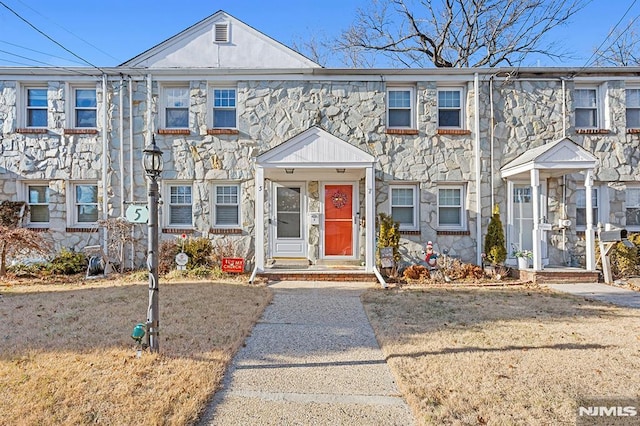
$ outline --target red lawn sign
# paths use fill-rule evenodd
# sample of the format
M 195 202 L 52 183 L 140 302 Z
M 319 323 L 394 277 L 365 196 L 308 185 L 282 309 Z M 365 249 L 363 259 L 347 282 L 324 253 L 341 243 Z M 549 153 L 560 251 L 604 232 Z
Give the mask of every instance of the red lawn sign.
M 223 272 L 232 273 L 244 273 L 244 258 L 223 258 L 221 267 Z

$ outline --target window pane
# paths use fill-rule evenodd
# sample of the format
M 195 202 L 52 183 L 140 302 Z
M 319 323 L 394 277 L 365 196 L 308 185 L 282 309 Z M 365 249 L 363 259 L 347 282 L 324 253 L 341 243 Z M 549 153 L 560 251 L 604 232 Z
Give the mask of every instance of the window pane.
M 238 186 L 217 186 L 216 189 L 216 204 L 238 204 Z
M 96 127 L 96 110 L 85 110 L 79 109 L 81 110 L 76 110 L 76 127 Z
M 30 205 L 30 222 L 35 223 L 44 223 L 49 222 L 49 205 Z
M 411 108 L 411 91 L 389 91 L 389 108 Z
M 170 224 L 175 225 L 192 225 L 192 209 L 191 205 L 185 206 L 170 206 Z
M 192 200 L 191 199 L 191 190 L 192 190 L 191 186 L 172 186 L 170 189 L 170 204 L 191 204 Z
M 94 108 L 97 106 L 96 97 L 96 91 L 92 89 L 79 89 L 75 91 L 76 95 L 76 107 L 89 108 Z
M 43 203 L 49 203 L 49 191 L 47 186 L 29 186 L 28 190 L 29 194 L 28 195 L 28 204 Z
M 97 194 L 97 186 L 93 185 L 76 185 L 76 203 L 80 204 L 87 203 L 97 203 L 98 199 Z
M 411 110 L 389 110 L 389 127 L 411 127 Z
M 444 110 L 440 109 L 438 113 L 439 114 L 438 123 L 438 127 L 460 127 L 460 110 Z
M 461 209 L 456 207 L 439 207 L 439 225 L 461 225 Z
M 413 220 L 413 207 L 392 207 L 391 213 L 393 220 L 398 222 L 402 225 L 407 225 L 412 226 L 414 225 Z
M 585 109 L 576 109 L 575 114 L 575 123 L 576 127 L 580 128 L 597 127 L 597 110 Z
M 640 208 L 627 208 L 626 211 L 626 225 L 629 226 L 640 226 Z
M 185 108 L 189 108 L 189 88 L 169 88 L 165 90 L 167 98 L 166 102 L 166 106 L 170 108 L 179 108 L 177 107 Z
M 626 104 L 627 108 L 640 108 L 640 89 L 626 89 L 625 94 L 626 92 Z
M 214 92 L 214 107 L 220 107 L 235 108 L 235 89 L 215 89 Z
M 438 104 L 439 108 L 460 108 L 460 92 L 456 90 L 457 91 L 438 91 Z
M 235 109 L 233 110 L 214 110 L 214 127 L 219 128 L 236 128 L 236 113 Z
M 626 112 L 626 127 L 631 128 L 640 128 L 640 109 L 627 109 Z
M 448 189 L 439 189 L 439 206 L 460 206 L 460 194 L 461 190 L 456 188 L 452 188 Z
M 28 127 L 47 127 L 47 109 L 29 109 L 28 112 L 28 124 L 27 122 Z
M 640 207 L 640 188 L 627 188 L 626 193 L 626 198 L 625 205 L 628 207 Z
M 28 89 L 28 106 L 35 107 L 47 107 L 47 89 Z
M 98 219 L 98 210 L 97 205 L 77 205 L 78 218 L 78 222 L 84 223 L 87 222 L 96 222 Z
M 392 188 L 392 206 L 413 206 L 414 197 L 413 196 L 413 190 L 410 188 Z
M 595 89 L 576 89 L 575 92 L 575 104 L 576 108 L 597 108 L 597 98 Z
M 217 205 L 216 208 L 216 225 L 239 225 L 238 206 Z
M 188 128 L 189 113 L 188 109 L 180 108 L 166 108 L 166 127 L 171 128 Z

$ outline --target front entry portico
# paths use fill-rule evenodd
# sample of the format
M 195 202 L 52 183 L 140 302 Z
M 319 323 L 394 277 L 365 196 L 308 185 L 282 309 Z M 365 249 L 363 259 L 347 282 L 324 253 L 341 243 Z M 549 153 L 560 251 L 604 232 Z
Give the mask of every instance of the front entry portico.
M 512 223 L 518 220 L 521 228 L 527 223 L 523 207 L 530 209 L 530 224 L 531 240 L 521 235 L 520 241 L 528 241 L 532 245 L 533 259 L 533 271 L 542 271 L 546 249 L 542 249 L 546 241 L 546 229 L 550 229 L 550 224 L 546 223 L 546 202 L 542 200 L 546 195 L 542 184 L 548 179 L 574 173 L 584 173 L 585 179 L 584 183 L 586 194 L 586 228 L 585 232 L 586 248 L 586 271 L 595 271 L 595 230 L 593 222 L 592 194 L 594 169 L 598 164 L 597 158 L 568 138 L 564 138 L 527 151 L 501 168 L 501 177 L 508 180 L 508 188 L 516 194 L 511 199 L 507 222 Z M 517 206 L 517 201 L 531 203 L 531 206 Z M 514 205 L 520 208 L 516 213 Z M 524 250 L 529 247 L 517 247 Z
M 263 272 L 267 260 L 281 257 L 290 259 L 307 260 L 311 263 L 327 260 L 362 261 L 366 272 L 373 272 L 375 260 L 374 255 L 375 233 L 375 188 L 374 175 L 375 157 L 361 149 L 315 126 L 258 156 L 255 169 L 255 273 Z

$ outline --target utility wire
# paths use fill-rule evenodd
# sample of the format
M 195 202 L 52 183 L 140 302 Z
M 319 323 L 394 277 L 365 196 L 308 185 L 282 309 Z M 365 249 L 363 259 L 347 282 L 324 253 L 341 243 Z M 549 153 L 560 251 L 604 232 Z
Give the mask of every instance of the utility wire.
M 44 52 L 23 46 L 2 40 L 0 40 L 0 43 L 6 44 L 12 46 L 22 49 L 30 51 L 36 53 L 63 60 L 73 62 L 79 64 L 84 64 L 84 63 L 76 60 L 67 58 Z
M 46 38 L 60 47 L 67 52 L 71 54 L 85 63 L 96 69 L 102 73 L 104 73 L 104 71 L 95 65 L 73 52 L 58 42 L 38 28 L 7 5 L 1 0 L 0 0 L 0 4 L 12 13 L 17 17 Z

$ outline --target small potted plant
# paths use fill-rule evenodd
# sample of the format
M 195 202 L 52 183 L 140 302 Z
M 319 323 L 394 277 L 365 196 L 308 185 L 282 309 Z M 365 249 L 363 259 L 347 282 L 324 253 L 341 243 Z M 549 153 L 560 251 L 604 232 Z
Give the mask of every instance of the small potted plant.
M 521 250 L 517 249 L 512 252 L 512 256 L 516 258 L 518 263 L 518 269 L 524 269 L 528 268 L 529 263 L 529 259 L 532 259 L 533 254 L 532 251 L 528 250 Z

